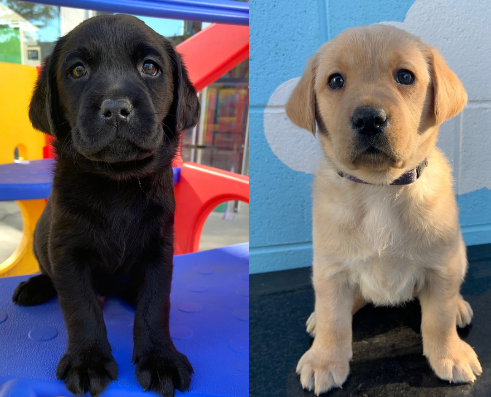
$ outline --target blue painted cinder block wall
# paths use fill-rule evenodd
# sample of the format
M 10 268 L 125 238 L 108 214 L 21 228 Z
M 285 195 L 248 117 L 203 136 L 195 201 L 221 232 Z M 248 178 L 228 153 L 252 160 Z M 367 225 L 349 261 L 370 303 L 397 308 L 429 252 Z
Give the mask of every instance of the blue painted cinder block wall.
M 301 75 L 307 60 L 323 43 L 349 27 L 389 21 L 398 26 L 397 22 L 408 24 L 407 29 L 440 49 L 450 66 L 460 77 L 469 94 L 470 103 L 463 114 L 446 123 L 440 134 L 439 146 L 443 149 L 453 166 L 463 234 L 467 245 L 491 243 L 491 161 L 487 152 L 491 150 L 491 105 L 491 90 L 486 94 L 478 84 L 473 83 L 472 64 L 465 64 L 456 52 L 446 37 L 432 36 L 431 23 L 438 29 L 438 24 L 466 24 L 465 18 L 489 18 L 487 8 L 484 0 L 470 0 L 465 8 L 478 8 L 467 12 L 475 14 L 462 15 L 462 6 L 455 0 L 354 0 L 350 1 L 322 0 L 287 1 L 281 0 L 251 0 L 250 35 L 250 143 L 250 174 L 252 182 L 250 188 L 250 272 L 257 273 L 310 266 L 312 259 L 311 230 L 311 186 L 313 179 L 312 171 L 305 171 L 309 166 L 297 166 L 299 156 L 308 162 L 315 155 L 301 145 L 311 138 L 308 132 L 299 130 L 297 136 L 290 133 L 283 107 L 288 95 L 281 91 L 286 82 Z M 469 40 L 464 29 L 460 29 L 462 40 Z M 481 120 L 490 120 L 476 127 L 476 116 Z M 477 26 L 483 37 L 491 37 L 482 31 L 482 27 Z M 288 145 L 289 149 L 283 154 L 281 145 Z M 443 11 L 454 6 L 455 10 Z M 479 55 L 473 62 L 479 61 Z

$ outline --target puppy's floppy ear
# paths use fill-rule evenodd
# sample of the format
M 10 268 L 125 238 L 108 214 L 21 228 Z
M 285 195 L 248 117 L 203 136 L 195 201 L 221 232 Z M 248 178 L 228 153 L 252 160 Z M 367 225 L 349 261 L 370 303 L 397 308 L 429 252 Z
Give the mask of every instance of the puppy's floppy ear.
M 463 109 L 467 102 L 467 94 L 459 78 L 451 71 L 438 51 L 432 47 L 428 47 L 428 56 L 431 72 L 431 78 L 433 86 L 434 104 L 434 111 L 437 125 L 439 125 L 448 119 L 455 116 Z
M 200 114 L 200 105 L 196 91 L 188 76 L 187 69 L 182 61 L 181 57 L 167 40 L 165 40 L 168 53 L 171 59 L 172 66 L 174 87 L 173 100 L 173 104 L 171 110 L 175 114 L 176 132 L 181 132 L 189 128 L 193 127 L 198 123 Z
M 317 57 L 315 54 L 308 62 L 304 72 L 299 82 L 293 91 L 286 105 L 286 112 L 291 121 L 298 126 L 309 131 L 315 136 L 316 130 L 316 107 L 314 86 L 317 63 Z
M 56 82 L 57 71 L 56 70 L 57 60 L 64 38 L 61 38 L 57 43 L 51 55 L 47 57 L 45 61 L 37 81 L 31 100 L 29 107 L 29 118 L 34 128 L 52 136 L 57 137 L 58 133 L 58 127 L 64 120 L 59 103 Z

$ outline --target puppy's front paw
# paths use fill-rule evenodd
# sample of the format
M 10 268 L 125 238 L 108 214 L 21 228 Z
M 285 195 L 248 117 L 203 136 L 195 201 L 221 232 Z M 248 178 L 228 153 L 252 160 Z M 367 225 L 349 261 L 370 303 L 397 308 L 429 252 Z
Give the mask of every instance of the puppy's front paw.
M 194 372 L 193 369 L 186 356 L 176 351 L 170 354 L 163 352 L 163 349 L 156 349 L 145 354 L 136 354 L 133 360 L 136 366 L 136 378 L 145 391 L 150 390 L 155 392 L 165 397 L 173 397 L 177 388 L 182 392 L 189 390 L 191 380 L 191 376 Z
M 315 348 L 313 347 L 305 353 L 300 360 L 295 371 L 300 375 L 300 380 L 303 388 L 310 391 L 314 391 L 317 396 L 337 387 L 342 387 L 349 374 L 349 362 L 351 353 L 338 350 L 332 351 L 328 349 Z
M 456 322 L 458 327 L 463 328 L 468 325 L 469 325 L 472 319 L 473 315 L 473 311 L 470 305 L 467 301 L 464 300 L 462 296 L 459 296 Z
M 57 378 L 64 381 L 68 390 L 77 396 L 89 392 L 91 396 L 97 396 L 101 394 L 112 380 L 116 380 L 118 373 L 117 365 L 111 354 L 106 355 L 101 352 L 94 349 L 90 349 L 81 354 L 77 353 L 66 353 L 60 361 L 57 367 Z
M 452 383 L 465 383 L 474 382 L 478 376 L 482 373 L 482 369 L 476 354 L 470 345 L 459 339 L 449 348 L 440 349 L 444 354 L 428 353 L 424 354 L 428 357 L 431 366 L 437 376 Z

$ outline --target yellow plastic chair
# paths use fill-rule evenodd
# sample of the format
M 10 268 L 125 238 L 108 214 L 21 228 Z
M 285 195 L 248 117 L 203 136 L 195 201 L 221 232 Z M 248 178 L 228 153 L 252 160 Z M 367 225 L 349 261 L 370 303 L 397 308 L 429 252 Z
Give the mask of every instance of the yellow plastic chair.
M 4 117 L 0 117 L 0 164 L 14 163 L 14 152 L 17 147 L 20 160 L 35 160 L 43 158 L 43 148 L 46 142 L 43 134 L 32 127 L 28 117 L 28 107 L 38 73 L 36 67 L 5 63 L 0 63 L 0 104 Z M 38 263 L 34 256 L 32 246 L 34 228 L 45 206 L 45 199 L 16 201 L 22 212 L 24 226 L 21 242 L 13 254 L 4 262 L 0 264 L 0 277 L 14 276 L 34 273 L 39 271 Z

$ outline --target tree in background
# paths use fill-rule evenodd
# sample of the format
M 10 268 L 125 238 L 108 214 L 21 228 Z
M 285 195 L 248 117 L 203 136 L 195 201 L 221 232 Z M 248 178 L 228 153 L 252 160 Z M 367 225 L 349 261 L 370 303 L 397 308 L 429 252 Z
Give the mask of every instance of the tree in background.
M 20 15 L 34 25 L 40 28 L 42 28 L 49 24 L 49 22 L 55 18 L 59 18 L 59 7 L 27 2 L 23 1 L 11 0 L 0 0 L 3 4 Z

